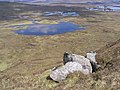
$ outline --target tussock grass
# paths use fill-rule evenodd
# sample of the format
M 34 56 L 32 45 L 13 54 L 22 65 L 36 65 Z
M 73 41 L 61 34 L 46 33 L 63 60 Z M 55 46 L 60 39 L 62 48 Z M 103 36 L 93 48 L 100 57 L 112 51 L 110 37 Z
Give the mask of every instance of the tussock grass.
M 38 22 L 40 24 L 58 24 L 58 22 L 57 21 L 47 20 L 43 20 Z
M 3 71 L 7 69 L 7 63 L 2 61 L 0 61 L 0 71 Z
M 107 49 L 103 49 L 102 52 L 100 49 L 105 46 L 120 39 L 120 20 L 119 13 L 108 12 L 108 13 L 101 12 L 100 15 L 95 15 L 87 17 L 72 17 L 60 18 L 54 17 L 55 21 L 51 20 L 53 17 L 40 21 L 43 24 L 50 24 L 50 23 L 54 24 L 61 21 L 67 21 L 84 26 L 86 26 L 86 30 L 70 32 L 58 35 L 50 36 L 31 36 L 17 35 L 11 31 L 15 29 L 8 27 L 11 26 L 25 24 L 30 24 L 32 23 L 26 20 L 18 20 L 20 19 L 8 20 L 0 21 L 0 72 L 0 83 L 0 87 L 2 90 L 6 90 L 6 89 L 10 90 L 14 89 L 18 90 L 22 89 L 23 90 L 55 90 L 53 89 L 60 90 L 106 90 L 108 89 L 119 90 L 119 79 L 120 75 L 118 71 L 119 65 L 119 43 L 118 45 L 111 48 L 107 47 Z M 99 61 L 103 66 L 102 70 L 101 68 L 97 73 L 92 74 L 89 76 L 85 76 L 80 73 L 70 74 L 66 80 L 58 83 L 46 79 L 48 75 L 49 77 L 50 71 L 50 69 L 54 67 L 55 66 L 60 66 L 64 64 L 62 64 L 63 54 L 66 51 L 82 55 L 86 55 L 86 52 L 91 51 L 98 51 L 98 56 L 97 61 Z M 43 17 L 31 17 L 34 19 L 39 20 L 44 19 Z M 114 57 L 118 57 L 116 58 L 114 60 Z M 26 27 L 21 27 L 24 28 L 28 28 Z M 29 14 L 31 15 L 31 11 Z

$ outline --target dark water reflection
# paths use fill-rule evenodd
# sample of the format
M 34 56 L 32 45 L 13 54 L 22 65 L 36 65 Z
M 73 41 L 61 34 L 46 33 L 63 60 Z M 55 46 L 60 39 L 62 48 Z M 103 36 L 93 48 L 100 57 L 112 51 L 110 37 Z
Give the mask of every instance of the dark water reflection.
M 17 30 L 14 32 L 18 34 L 29 35 L 51 35 L 60 34 L 68 32 L 71 32 L 77 30 L 84 30 L 85 28 L 84 27 L 80 27 L 80 25 L 75 24 L 68 22 L 61 22 L 57 24 L 34 24 L 30 25 L 27 29 L 23 30 Z

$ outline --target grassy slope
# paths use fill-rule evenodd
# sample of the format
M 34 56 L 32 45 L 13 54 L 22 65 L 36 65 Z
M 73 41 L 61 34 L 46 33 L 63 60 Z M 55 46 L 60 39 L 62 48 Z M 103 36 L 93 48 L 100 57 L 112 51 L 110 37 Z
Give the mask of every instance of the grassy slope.
M 83 90 L 91 90 L 89 89 L 97 90 L 101 90 L 112 89 L 116 90 L 118 89 L 120 85 L 119 86 L 120 79 L 119 81 L 120 74 L 118 70 L 119 66 L 118 64 L 119 62 L 119 42 L 114 44 L 110 45 L 112 47 L 109 47 L 109 44 L 116 41 L 120 38 L 120 29 L 119 31 L 120 25 L 119 26 L 120 20 L 120 13 L 108 12 L 104 13 L 102 12 L 97 15 L 96 14 L 92 15 L 88 13 L 89 17 L 84 17 L 85 18 L 79 17 L 57 18 L 53 17 L 47 19 L 51 20 L 52 19 L 59 22 L 61 20 L 68 21 L 85 26 L 87 26 L 86 30 L 84 31 L 77 31 L 63 34 L 59 35 L 49 36 L 29 36 L 17 35 L 14 33 L 10 31 L 14 29 L 9 27 L 10 26 L 15 24 L 28 23 L 28 21 L 24 20 L 14 19 L 16 20 L 8 20 L 0 21 L 1 25 L 0 32 L 0 88 L 3 90 L 9 90 L 14 89 L 21 90 L 19 89 L 28 90 L 50 90 L 48 89 L 65 90 L 73 90 L 81 88 Z M 102 69 L 96 73 L 93 74 L 89 76 L 85 76 L 79 73 L 73 74 L 70 75 L 67 80 L 64 81 L 59 83 L 56 83 L 52 81 L 47 80 L 46 78 L 50 73 L 50 68 L 57 66 L 62 65 L 62 59 L 64 51 L 71 51 L 78 54 L 85 55 L 87 51 L 92 51 L 90 50 L 97 51 L 98 54 L 97 59 L 102 66 Z M 39 20 L 42 18 L 44 23 L 44 17 L 36 16 L 38 17 L 31 17 Z M 116 69 L 111 67 L 112 64 Z M 30 18 L 32 14 L 33 13 L 30 13 Z M 23 13 L 27 14 L 27 11 Z M 103 46 L 107 45 L 107 47 Z M 86 16 L 86 13 L 84 13 L 85 15 Z M 116 58 L 113 57 L 118 57 Z

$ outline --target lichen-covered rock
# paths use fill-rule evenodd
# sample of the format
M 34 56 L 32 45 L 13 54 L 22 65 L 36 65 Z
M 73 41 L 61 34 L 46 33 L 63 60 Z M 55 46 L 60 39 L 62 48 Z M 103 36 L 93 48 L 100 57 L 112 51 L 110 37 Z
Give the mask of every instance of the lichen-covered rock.
M 66 79 L 67 75 L 71 73 L 73 73 L 77 71 L 79 71 L 83 73 L 84 74 L 89 74 L 96 71 L 96 70 L 98 66 L 96 61 L 95 58 L 96 53 L 90 52 L 91 53 L 87 53 L 87 58 L 83 56 L 75 54 L 70 54 L 66 52 L 64 54 L 63 60 L 64 66 L 63 66 L 56 68 L 52 69 L 52 71 L 50 75 L 50 78 L 54 80 L 55 81 L 61 81 L 65 79 Z
M 97 63 L 95 58 L 96 54 L 96 52 L 94 52 L 90 51 L 92 52 L 87 53 L 87 59 L 88 59 L 93 62 Z
M 89 59 L 88 59 L 83 56 L 75 54 L 70 54 L 66 52 L 65 51 L 63 59 L 63 63 L 66 64 L 68 62 L 77 62 L 82 65 L 84 69 L 88 69 L 91 74 L 92 72 L 92 67 Z
M 55 81 L 61 81 L 65 79 L 66 79 L 67 75 L 71 73 L 73 73 L 77 71 L 79 71 L 83 73 L 84 74 L 89 74 L 90 73 L 88 69 L 87 68 L 83 68 L 82 65 L 77 62 L 69 62 L 67 63 L 63 66 L 57 68 L 53 70 L 52 71 L 50 75 L 50 79 L 51 78 Z
M 69 62 L 65 64 L 65 69 L 70 73 L 72 73 L 76 71 L 82 71 L 82 65 L 76 62 Z
M 65 79 L 66 79 L 66 78 L 69 73 L 67 69 L 65 69 L 65 66 L 62 66 L 56 69 L 51 72 L 50 77 L 51 78 L 55 81 L 61 81 Z
M 92 72 L 95 72 L 100 66 L 100 64 L 99 66 L 95 58 L 96 54 L 96 52 L 92 52 L 92 51 L 88 53 L 87 52 L 87 56 L 86 59 L 87 57 L 90 61 L 92 68 Z

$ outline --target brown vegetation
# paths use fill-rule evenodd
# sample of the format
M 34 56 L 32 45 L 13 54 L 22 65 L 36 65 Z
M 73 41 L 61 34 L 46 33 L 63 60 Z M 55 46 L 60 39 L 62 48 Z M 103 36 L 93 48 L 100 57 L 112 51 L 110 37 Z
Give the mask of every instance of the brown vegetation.
M 96 12 L 94 15 L 88 12 L 86 17 L 74 17 L 58 18 L 54 17 L 55 19 L 57 21 L 68 21 L 81 25 L 86 26 L 86 30 L 80 31 L 76 31 L 58 35 L 50 36 L 30 36 L 18 35 L 13 32 L 12 33 L 13 28 L 9 27 L 15 24 L 21 24 L 21 22 L 26 22 L 26 20 L 13 19 L 9 20 L 0 21 L 0 89 L 3 90 L 15 90 L 13 89 L 20 90 L 51 90 L 55 89 L 58 90 L 80 90 L 78 89 L 85 90 L 119 90 L 120 88 L 120 70 L 119 72 L 120 65 L 119 67 L 120 59 L 120 24 L 120 13 L 118 12 L 100 12 L 96 16 Z M 65 81 L 58 83 L 48 80 L 45 78 L 50 74 L 50 70 L 52 67 L 62 65 L 62 60 L 64 51 L 72 52 L 78 54 L 85 55 L 86 52 L 91 51 L 97 51 L 97 60 L 102 66 L 100 70 L 99 71 L 88 76 L 85 76 L 80 73 L 76 72 L 76 74 L 71 74 Z M 44 19 L 46 17 L 41 17 L 39 16 L 35 17 L 36 20 Z M 53 17 L 51 17 L 47 20 L 51 20 Z M 6 67 L 1 67 L 4 66 Z

